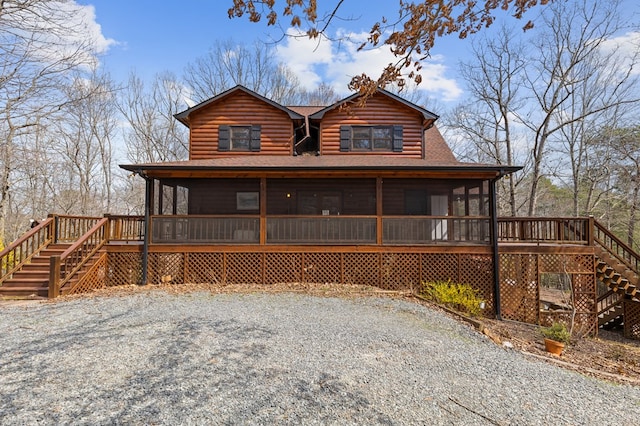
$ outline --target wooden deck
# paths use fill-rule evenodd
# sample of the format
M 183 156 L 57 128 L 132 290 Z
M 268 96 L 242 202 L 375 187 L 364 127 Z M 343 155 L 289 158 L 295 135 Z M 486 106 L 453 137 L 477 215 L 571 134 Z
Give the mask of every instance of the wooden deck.
M 264 285 L 283 282 L 337 283 L 371 285 L 391 290 L 414 291 L 425 281 L 450 280 L 468 283 L 479 290 L 486 302 L 485 315 L 492 316 L 499 310 L 503 318 L 532 323 L 543 324 L 573 316 L 581 334 L 596 334 L 598 327 L 598 314 L 612 322 L 626 313 L 625 326 L 633 338 L 634 329 L 629 323 L 640 324 L 640 309 L 636 309 L 637 272 L 622 274 L 618 269 L 637 271 L 640 257 L 591 218 L 502 218 L 498 220 L 499 300 L 495 293 L 493 246 L 483 237 L 470 238 L 484 233 L 485 219 L 441 217 L 281 217 L 213 217 L 153 216 L 146 252 L 144 218 L 139 216 L 108 216 L 101 218 L 52 216 L 0 253 L 0 295 L 9 296 L 12 288 L 28 287 L 27 282 L 19 282 L 35 264 L 48 265 L 48 274 L 38 271 L 37 295 L 53 297 L 109 286 L 141 283 L 146 254 L 147 283 L 252 283 Z M 547 298 L 551 293 L 572 301 L 570 309 Z M 398 231 L 403 221 L 412 232 Z M 571 292 L 568 296 L 562 283 L 569 283 Z

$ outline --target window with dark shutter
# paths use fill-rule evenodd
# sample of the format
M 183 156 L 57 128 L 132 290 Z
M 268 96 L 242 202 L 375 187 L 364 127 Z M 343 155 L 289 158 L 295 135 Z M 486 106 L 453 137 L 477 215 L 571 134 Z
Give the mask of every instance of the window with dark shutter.
M 340 151 L 388 151 L 401 152 L 403 143 L 402 138 L 402 126 L 341 126 L 340 131 Z
M 393 151 L 396 152 L 402 152 L 403 150 L 403 127 L 400 125 L 395 125 L 397 126 L 393 126 Z
M 341 126 L 340 129 L 340 150 L 341 152 L 345 152 L 350 151 L 351 145 L 351 126 Z
M 261 148 L 261 125 L 236 126 L 222 125 L 219 128 L 219 151 L 247 151 L 258 152 Z
M 218 151 L 230 151 L 230 126 L 222 125 L 219 126 L 218 143 Z
M 259 152 L 261 148 L 261 126 L 259 125 L 253 125 L 251 128 L 251 132 L 250 151 L 255 152 Z

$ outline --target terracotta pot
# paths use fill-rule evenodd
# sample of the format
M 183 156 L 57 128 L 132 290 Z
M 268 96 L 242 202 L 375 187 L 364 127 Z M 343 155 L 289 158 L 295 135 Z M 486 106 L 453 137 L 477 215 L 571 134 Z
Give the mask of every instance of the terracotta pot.
M 546 350 L 552 354 L 561 355 L 565 347 L 564 343 L 549 339 L 545 338 L 544 341 Z

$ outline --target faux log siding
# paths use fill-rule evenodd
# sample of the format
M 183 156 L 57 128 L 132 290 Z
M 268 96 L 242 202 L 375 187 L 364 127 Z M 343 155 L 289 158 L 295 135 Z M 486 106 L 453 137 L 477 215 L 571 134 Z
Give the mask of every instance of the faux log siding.
M 261 146 L 259 154 L 284 155 L 290 155 L 292 151 L 293 122 L 286 113 L 243 92 L 237 92 L 200 110 L 193 113 L 190 117 L 190 159 L 195 160 L 212 158 L 219 155 L 229 156 L 230 152 L 218 152 L 218 129 L 220 125 L 261 125 Z M 233 155 L 256 155 L 256 153 L 232 151 Z
M 351 114 L 338 108 L 326 113 L 321 123 L 320 138 L 321 154 L 326 155 L 338 154 L 343 155 L 350 153 L 340 152 L 340 125 L 403 125 L 403 152 L 380 151 L 372 152 L 373 155 L 401 155 L 422 158 L 423 127 L 422 126 L 423 116 L 415 111 L 384 96 L 375 96 L 367 100 L 364 108 L 352 107 Z M 356 154 L 364 154 L 361 150 Z

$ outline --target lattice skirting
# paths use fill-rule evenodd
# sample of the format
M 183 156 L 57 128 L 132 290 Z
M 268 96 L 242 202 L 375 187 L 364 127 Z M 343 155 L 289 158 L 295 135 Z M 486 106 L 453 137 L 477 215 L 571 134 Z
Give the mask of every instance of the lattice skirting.
M 106 273 L 106 286 L 128 285 L 141 284 L 142 274 L 142 257 L 140 253 L 134 252 L 116 252 L 108 254 L 108 265 Z
M 538 254 L 534 253 L 520 254 L 502 253 L 500 257 L 500 280 L 501 310 L 503 318 L 528 323 L 546 325 L 556 322 L 570 323 L 573 315 L 574 331 L 580 335 L 597 335 L 596 284 L 593 255 L 577 254 Z M 540 303 L 540 276 L 545 273 L 560 274 L 565 274 L 569 276 L 573 293 L 572 299 L 575 310 L 575 315 L 566 311 L 549 311 L 541 310 Z
M 493 267 L 491 254 L 380 252 L 313 252 L 193 252 L 149 253 L 148 281 L 155 284 L 166 283 L 224 283 L 269 285 L 282 282 L 336 283 L 373 286 L 391 290 L 414 290 L 423 282 L 446 280 L 469 284 L 478 291 L 486 301 L 485 315 L 493 315 L 495 311 L 493 289 Z M 570 322 L 570 313 L 564 312 L 540 311 L 540 275 L 544 273 L 564 273 L 571 277 L 575 310 L 574 327 L 580 334 L 593 335 L 597 333 L 595 272 L 593 255 L 579 254 L 524 254 L 500 253 L 500 276 L 501 310 L 503 318 L 534 324 L 549 324 L 554 321 Z M 74 287 L 73 292 L 80 292 L 111 285 L 140 284 L 142 274 L 140 253 L 114 252 L 100 262 Z M 640 310 L 635 304 L 625 316 L 625 323 L 629 323 L 629 334 L 640 333 Z
M 476 288 L 487 302 L 488 312 L 493 312 L 493 276 L 491 255 L 412 253 L 397 253 L 383 252 L 367 253 L 313 252 L 229 252 L 188 252 L 184 253 L 149 253 L 148 279 L 150 283 L 216 283 L 271 284 L 287 282 L 336 283 L 374 286 L 390 290 L 411 290 L 417 288 L 422 281 L 447 280 L 467 283 Z M 117 253 L 110 253 L 107 281 L 108 285 L 138 283 L 141 278 L 141 257 L 139 253 Z
M 69 291 L 62 293 L 69 294 L 79 294 L 106 287 L 107 279 L 107 273 L 108 257 L 107 253 L 100 253 L 98 259 L 86 273 L 84 273 L 78 281 L 74 283 Z
M 624 308 L 624 333 L 625 337 L 635 339 L 640 339 L 640 302 L 637 302 L 629 300 L 625 300 L 623 304 Z

